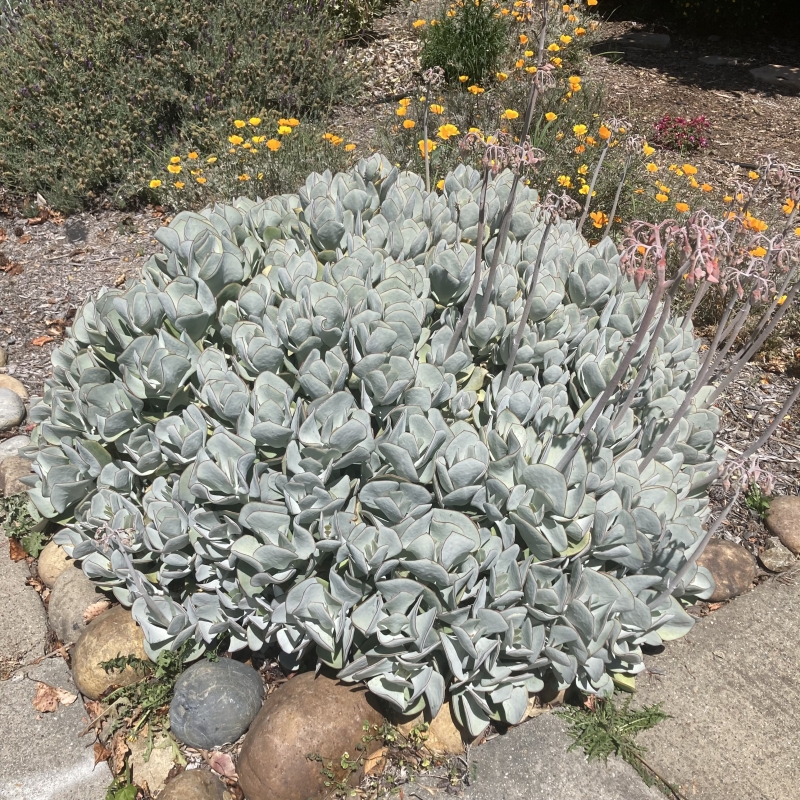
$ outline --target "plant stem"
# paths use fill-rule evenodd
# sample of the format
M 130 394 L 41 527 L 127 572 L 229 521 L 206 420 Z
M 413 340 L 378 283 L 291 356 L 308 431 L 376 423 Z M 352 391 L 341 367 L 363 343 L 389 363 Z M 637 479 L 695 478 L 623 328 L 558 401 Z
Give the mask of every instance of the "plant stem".
M 626 177 L 631 161 L 632 156 L 628 154 L 623 170 L 622 176 L 617 188 L 615 196 L 609 216 L 609 219 L 604 234 L 604 238 L 608 236 L 612 227 L 618 204 L 625 181 Z
M 800 395 L 800 382 L 799 380 L 794 389 L 787 398 L 780 410 L 774 417 L 771 423 L 757 440 L 742 454 L 742 458 L 748 458 L 760 449 L 769 439 L 780 424 L 783 419 L 788 413 Z
M 584 209 L 577 226 L 577 231 L 581 232 L 584 224 L 588 215 L 596 182 L 598 176 L 609 147 L 608 141 L 601 153 L 601 154 L 593 174 L 589 188 Z

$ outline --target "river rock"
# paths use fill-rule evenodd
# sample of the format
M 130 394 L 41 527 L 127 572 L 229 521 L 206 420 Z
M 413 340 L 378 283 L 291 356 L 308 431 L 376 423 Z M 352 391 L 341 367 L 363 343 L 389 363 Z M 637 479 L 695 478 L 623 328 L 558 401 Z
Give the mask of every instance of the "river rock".
M 200 749 L 211 749 L 237 740 L 248 728 L 261 707 L 264 696 L 264 683 L 257 671 L 250 666 L 231 659 L 224 658 L 215 662 L 204 660 L 190 666 L 178 679 L 170 709 L 171 730 L 178 740 L 192 747 Z
M 39 578 L 48 588 L 52 588 L 59 577 L 73 562 L 67 555 L 63 548 L 58 545 L 54 542 L 50 541 L 39 554 L 37 565 L 37 569 Z
M 736 597 L 750 588 L 757 573 L 757 565 L 753 556 L 742 546 L 725 540 L 717 539 L 712 539 L 698 560 L 698 565 L 708 569 L 715 581 L 716 587 L 712 595 L 708 598 L 708 602 L 721 602 Z
M 771 498 L 769 509 L 766 515 L 766 526 L 773 535 L 778 537 L 783 545 L 796 554 L 800 554 L 800 496 L 778 496 Z
M 777 537 L 771 537 L 767 540 L 767 544 L 760 556 L 760 560 L 763 566 L 772 572 L 780 573 L 785 571 L 794 566 L 797 562 L 795 555 L 786 547 L 781 542 Z
M 25 418 L 26 410 L 22 398 L 9 388 L 0 388 L 0 431 L 7 430 L 15 427 L 21 423 Z
M 348 752 L 353 759 L 364 736 L 364 722 L 377 726 L 384 722 L 383 716 L 371 703 L 367 693 L 362 687 L 349 685 L 308 672 L 293 678 L 269 695 L 246 736 L 238 760 L 240 786 L 248 800 L 305 800 L 322 795 L 325 789 L 321 762 L 308 759 L 309 754 L 322 757 L 325 767 L 330 764 L 337 780 L 343 780 L 346 774 L 340 767 L 341 756 Z M 378 749 L 376 741 L 367 744 L 367 752 Z
M 64 570 L 54 582 L 48 605 L 48 619 L 59 640 L 64 644 L 76 642 L 81 633 L 87 625 L 83 615 L 89 607 L 104 597 L 78 566 L 73 565 Z
M 18 379 L 6 374 L 0 374 L 0 388 L 11 390 L 13 392 L 21 399 L 25 401 L 29 399 L 29 394 L 26 388 Z
M 30 445 L 30 437 L 26 435 L 16 435 L 4 440 L 0 441 L 0 463 L 7 458 L 11 456 L 15 456 L 19 454 L 20 450 Z
M 143 677 L 131 667 L 127 667 L 122 671 L 105 672 L 99 663 L 118 657 L 131 655 L 143 660 L 148 660 L 144 648 L 144 639 L 142 631 L 133 619 L 129 611 L 121 606 L 116 606 L 90 622 L 79 638 L 72 652 L 72 666 L 75 683 L 81 692 L 91 699 L 99 699 L 110 687 L 130 685 Z
M 750 70 L 751 75 L 759 80 L 781 88 L 800 89 L 800 68 L 772 64 L 756 68 Z
M 132 780 L 141 787 L 146 784 L 151 795 L 156 795 L 165 785 L 169 774 L 174 764 L 172 743 L 165 737 L 155 738 L 149 757 L 145 761 L 145 755 L 148 744 L 146 736 L 142 735 L 128 745 L 130 749 L 129 762 L 132 772 Z
M 231 800 L 231 796 L 221 781 L 209 771 L 198 769 L 184 771 L 169 781 L 163 791 L 158 797 L 158 800 Z
M 0 464 L 0 496 L 5 496 L 7 497 L 27 491 L 28 487 L 19 480 L 31 474 L 31 461 L 21 456 L 7 456 Z

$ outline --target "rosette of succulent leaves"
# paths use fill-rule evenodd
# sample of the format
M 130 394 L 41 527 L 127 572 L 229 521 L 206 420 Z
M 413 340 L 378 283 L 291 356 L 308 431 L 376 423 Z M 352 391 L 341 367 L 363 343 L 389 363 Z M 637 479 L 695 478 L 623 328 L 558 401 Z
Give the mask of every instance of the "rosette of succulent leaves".
M 507 236 L 497 237 L 513 177 L 508 170 L 486 180 L 485 216 L 478 220 L 482 173 L 462 166 L 446 177 L 443 192 L 426 193 L 422 179 L 376 155 L 343 174 L 312 174 L 298 193 L 180 213 L 156 234 L 164 251 L 148 260 L 141 277 L 85 303 L 53 359 L 53 377 L 32 410 L 36 456 L 29 494 L 40 512 L 62 526 L 56 537 L 92 580 L 129 606 L 144 632 L 149 656 L 191 642 L 193 657 L 220 640 L 232 651 L 278 645 L 287 669 L 321 662 L 406 712 L 437 711 L 447 696 L 463 726 L 478 733 L 490 719 L 517 724 L 545 678 L 603 695 L 643 670 L 641 648 L 684 635 L 693 624 L 683 604 L 713 591 L 712 579 L 692 558 L 703 540 L 709 488 L 725 455 L 715 443 L 718 415 L 701 388 L 665 441 L 659 440 L 698 376 L 699 342 L 686 320 L 647 318 L 648 290 L 626 277 L 611 239 L 590 246 L 570 221 L 553 218 L 532 189 L 520 184 Z M 481 278 L 459 341 L 451 341 L 474 280 L 477 231 L 482 230 L 484 259 L 497 262 L 491 286 Z

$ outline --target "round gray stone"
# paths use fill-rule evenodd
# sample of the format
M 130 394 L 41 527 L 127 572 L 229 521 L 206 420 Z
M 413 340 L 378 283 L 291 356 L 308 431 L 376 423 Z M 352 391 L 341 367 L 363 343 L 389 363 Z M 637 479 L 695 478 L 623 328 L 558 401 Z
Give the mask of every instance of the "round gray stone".
M 791 568 L 796 564 L 797 560 L 793 553 L 786 547 L 781 542 L 777 537 L 770 537 L 764 550 L 760 556 L 760 560 L 764 567 L 770 571 L 778 573 L 783 572 Z
M 23 400 L 14 392 L 9 389 L 0 388 L 0 430 L 7 430 L 18 425 L 24 420 L 26 412 L 25 406 Z
M 48 605 L 48 619 L 59 640 L 65 644 L 77 641 L 81 633 L 88 623 L 84 619 L 84 611 L 96 601 L 103 599 L 103 595 L 98 592 L 94 584 L 87 578 L 79 567 L 71 565 L 54 581 Z
M 178 740 L 190 746 L 201 749 L 209 749 L 235 741 L 246 731 L 261 707 L 264 695 L 264 683 L 258 672 L 251 667 L 231 659 L 223 658 L 216 662 L 201 661 L 189 667 L 178 679 L 170 709 L 171 730 Z
M 0 441 L 0 462 L 10 456 L 18 455 L 20 450 L 30 445 L 30 437 L 26 435 L 16 435 L 4 440 Z

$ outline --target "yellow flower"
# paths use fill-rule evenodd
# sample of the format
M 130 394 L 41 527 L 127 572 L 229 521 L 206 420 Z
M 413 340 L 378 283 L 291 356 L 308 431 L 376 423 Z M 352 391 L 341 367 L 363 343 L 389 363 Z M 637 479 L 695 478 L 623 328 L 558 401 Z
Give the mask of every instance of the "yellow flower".
M 426 153 L 426 145 L 425 140 L 418 140 L 418 147 L 420 151 L 420 154 L 424 157 Z M 436 149 L 437 145 L 435 142 L 428 140 L 427 145 L 427 153 L 430 154 Z
M 547 50 L 550 52 L 557 52 L 561 49 L 559 45 L 555 43 L 551 43 L 553 44 L 548 45 Z
M 652 162 L 650 162 L 646 164 L 646 170 L 651 173 L 656 173 L 659 169 L 658 165 Z
M 181 181 L 177 181 L 174 183 L 174 187 L 179 190 L 185 187 L 185 183 Z
M 338 146 L 343 142 L 343 138 L 331 133 L 326 133 L 322 138 L 327 140 L 334 146 Z
M 643 152 L 646 156 L 650 156 L 651 155 L 655 152 L 655 148 L 646 143 L 644 143 L 642 147 Z
M 534 55 L 534 51 L 530 50 L 526 50 L 525 52 L 524 50 L 524 56 L 527 58 L 529 58 L 533 56 Z
M 562 8 L 562 10 L 565 14 L 570 12 L 571 9 L 569 5 L 565 4 L 564 4 Z
M 550 58 L 550 62 L 559 68 L 562 64 L 562 59 L 557 57 Z
M 279 125 L 276 132 L 280 135 L 284 135 L 291 134 L 292 130 L 293 130 L 291 126 L 285 125 Z
M 398 104 L 402 107 L 407 107 L 411 104 L 411 99 L 409 98 L 404 98 L 400 99 Z
M 407 112 L 407 108 L 403 106 L 399 106 L 396 110 L 396 115 L 401 116 L 405 116 Z
M 577 27 L 574 31 L 574 33 L 578 36 L 582 36 L 586 34 L 586 29 L 582 27 Z
M 245 173 L 242 174 L 238 176 L 238 180 L 242 182 L 248 181 L 251 179 L 249 175 Z
M 593 222 L 593 226 L 599 229 L 606 226 L 608 222 L 608 215 L 604 212 L 600 211 L 596 211 L 589 214 Z
M 484 93 L 484 89 L 476 85 L 472 85 L 466 90 L 476 96 L 480 94 Z
M 206 158 L 207 163 L 212 164 L 216 162 L 218 160 L 216 156 L 212 156 L 207 159 Z
M 261 118 L 257 117 L 251 117 L 248 121 L 250 125 L 255 127 L 256 126 L 260 125 L 261 121 L 262 121 Z
M 273 138 L 266 141 L 266 146 L 271 152 L 275 152 L 280 149 L 282 143 L 278 140 Z
M 158 179 L 154 179 L 150 181 L 149 185 L 151 189 L 155 189 L 159 188 L 162 184 L 162 181 Z
M 402 124 L 404 129 L 413 129 L 415 126 L 415 121 L 410 119 L 405 119 Z
M 582 144 L 580 145 L 579 145 L 574 148 L 574 152 L 577 154 L 581 154 L 586 151 L 586 147 Z
M 683 213 L 687 213 L 690 209 L 689 205 L 683 202 L 676 202 L 675 206 L 678 212 Z
M 430 109 L 431 113 L 439 115 L 443 114 L 444 110 L 443 106 L 436 104 L 431 104 Z
M 292 128 L 297 127 L 301 122 L 294 117 L 286 119 L 281 118 L 278 122 L 279 125 L 284 125 L 288 126 Z
M 440 179 L 437 183 L 436 185 L 437 189 L 441 191 L 442 190 L 444 189 L 445 183 L 444 179 Z
M 515 67 L 519 69 L 523 67 L 525 63 L 523 59 L 518 59 L 515 63 Z
M 587 5 L 590 6 L 596 6 L 598 2 L 598 0 L 587 0 Z
M 187 158 L 194 160 L 198 159 L 199 156 L 197 152 L 193 151 L 187 154 Z
M 655 199 L 659 202 L 667 202 L 669 199 L 668 195 L 661 193 L 659 193 L 655 195 Z
M 525 68 L 526 72 L 530 73 L 528 74 L 533 74 L 537 72 L 537 67 L 533 65 Z
M 601 125 L 599 129 L 598 134 L 602 140 L 608 140 L 611 136 L 611 130 L 606 127 L 605 125 Z
M 798 228 L 795 228 L 794 232 L 796 236 L 800 237 L 800 227 L 796 227 Z
M 207 179 L 201 176 L 196 178 L 196 182 L 201 185 L 206 183 Z
M 596 144 L 596 140 L 591 136 L 587 136 L 585 140 L 587 144 L 591 146 L 595 146 Z
M 458 128 L 454 125 L 448 123 L 443 125 L 438 129 L 437 136 L 445 141 L 449 140 L 450 137 L 458 135 L 460 132 Z
M 417 19 L 419 20 L 414 21 L 412 25 L 415 29 L 421 28 L 422 27 L 426 25 L 426 20 L 421 19 Z
M 171 165 L 172 164 L 176 164 L 180 163 L 182 157 L 178 156 L 173 156 L 170 160 Z
M 749 178 L 753 180 L 758 180 L 760 176 L 758 172 L 752 170 L 748 172 L 748 174 Z
M 519 36 L 519 40 L 520 44 L 524 45 L 528 43 L 529 39 L 528 38 L 525 34 L 520 34 Z
M 578 174 L 582 175 L 586 175 L 588 173 L 589 169 L 587 165 L 586 164 L 582 164 L 577 170 Z
M 507 80 L 508 76 L 506 73 L 502 72 L 497 72 L 496 75 L 497 80 L 501 82 Z
M 356 144 L 354 143 L 349 143 L 344 147 L 345 151 L 350 152 L 351 152 L 356 149 Z
M 245 149 L 248 150 L 252 149 L 252 145 L 250 142 L 246 142 L 241 146 Z
M 764 232 L 768 227 L 767 223 L 753 216 L 748 211 L 745 216 L 745 220 L 743 222 L 744 227 L 757 232 Z
M 733 197 L 729 195 L 725 195 L 723 198 L 723 200 L 725 203 L 729 203 L 733 201 Z
M 568 44 L 572 42 L 572 37 L 568 35 L 564 34 L 559 37 L 561 42 L 564 44 Z
M 502 118 L 509 120 L 514 120 L 518 118 L 520 113 L 515 110 L 511 109 L 506 109 L 501 115 Z
M 581 76 L 570 76 L 568 79 L 570 86 L 571 91 L 576 92 L 581 90 Z
M 697 168 L 690 164 L 684 164 L 682 168 L 684 173 L 691 176 L 696 175 L 698 171 Z
M 196 169 L 194 170 L 190 170 L 190 174 L 194 176 L 201 174 L 201 170 L 200 169 Z
M 264 136 L 256 136 L 252 137 L 252 142 L 255 144 L 260 144 L 264 141 L 266 137 Z
M 558 131 L 560 132 L 557 132 L 555 137 L 557 141 L 561 141 L 564 137 L 564 132 L 562 131 Z
M 707 183 L 703 183 L 700 187 L 701 191 L 705 192 L 709 192 L 713 191 L 713 187 L 709 184 Z
M 572 188 L 573 185 L 571 177 L 566 175 L 560 175 L 557 179 L 559 185 L 565 188 Z
M 577 124 L 573 126 L 573 133 L 577 136 L 582 136 L 586 134 L 588 129 L 586 125 L 582 124 Z
M 558 115 L 552 112 L 548 112 L 544 115 L 547 122 L 552 122 L 556 120 Z
M 228 137 L 228 141 L 231 143 L 235 145 L 240 145 L 244 141 L 243 138 L 237 135 L 233 135 Z
M 695 189 L 700 187 L 699 183 L 694 177 L 690 177 L 689 182 L 690 186 Z
M 246 123 L 242 120 L 234 120 L 234 126 L 238 129 L 245 127 Z
M 788 198 L 785 202 L 782 207 L 783 212 L 788 215 L 792 213 L 795 207 L 795 202 L 792 198 Z
M 463 75 L 459 76 L 459 80 L 462 84 L 463 83 L 469 80 L 469 76 L 467 75 Z
M 589 187 L 588 184 L 584 184 L 579 190 L 579 194 L 584 195 L 588 195 L 589 191 Z M 597 192 L 593 192 L 593 197 L 596 193 Z
M 787 295 L 783 295 L 779 298 L 778 299 L 777 304 L 779 305 L 783 305 L 783 304 L 787 299 Z
M 759 246 L 754 249 L 750 251 L 750 254 L 755 257 L 762 257 L 767 254 L 767 250 L 761 246 Z
M 167 168 L 170 173 L 174 174 L 178 174 L 182 171 L 180 170 L 182 169 L 180 165 L 173 164 L 169 164 Z

